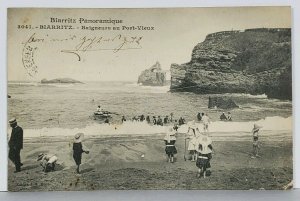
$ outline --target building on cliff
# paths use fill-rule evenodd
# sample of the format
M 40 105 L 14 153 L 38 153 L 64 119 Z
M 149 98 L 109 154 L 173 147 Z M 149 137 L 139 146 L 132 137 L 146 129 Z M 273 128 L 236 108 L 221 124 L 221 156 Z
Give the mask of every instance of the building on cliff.
M 187 63 L 179 65 L 175 64 L 171 64 L 171 92 L 182 91 L 187 91 L 206 94 L 213 93 L 235 93 L 266 94 L 269 98 L 292 99 L 292 82 L 291 33 L 291 29 L 284 28 L 284 29 L 277 28 L 273 29 L 267 28 L 261 28 L 259 29 L 247 29 L 243 31 L 226 31 L 209 34 L 204 41 L 196 45 L 193 50 L 191 60 Z

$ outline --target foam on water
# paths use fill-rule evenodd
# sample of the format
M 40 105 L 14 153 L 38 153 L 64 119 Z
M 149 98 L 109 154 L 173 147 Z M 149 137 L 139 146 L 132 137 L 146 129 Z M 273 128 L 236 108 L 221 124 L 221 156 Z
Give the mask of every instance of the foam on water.
M 41 87 L 45 86 L 56 87 L 60 87 L 64 88 L 67 87 L 71 87 L 75 85 L 76 84 L 62 83 L 52 83 L 46 84 L 38 82 L 10 82 L 7 84 L 11 85 L 26 86 L 36 86 L 38 87 L 43 86 Z
M 131 84 L 127 84 L 127 86 L 136 88 L 142 90 L 146 92 L 155 93 L 165 93 L 169 92 L 170 88 L 170 85 L 162 86 L 143 86 L 142 84 L 134 83 L 129 83 Z
M 256 121 L 244 122 L 230 122 L 220 121 L 212 122 L 209 126 L 209 131 L 212 132 L 220 132 L 224 133 L 229 132 L 250 132 L 252 129 L 255 123 L 262 127 L 261 130 L 264 131 L 291 131 L 292 129 L 292 117 L 285 118 L 276 116 L 274 117 L 267 117 L 267 118 Z M 188 125 L 184 125 L 180 127 L 179 132 L 183 132 L 188 129 Z M 203 127 L 201 123 L 196 123 L 200 131 L 203 131 Z
M 166 133 L 167 129 L 172 125 L 166 126 L 156 126 L 150 125 L 145 122 L 133 122 L 129 121 L 119 125 L 115 124 L 102 124 L 94 123 L 87 126 L 83 128 L 61 128 L 57 127 L 53 128 L 49 128 L 45 127 L 40 129 L 24 129 L 24 137 L 30 137 L 71 136 L 79 132 L 82 132 L 89 136 L 109 136 L 132 135 L 150 135 L 161 134 Z M 236 137 L 240 137 L 243 135 L 249 135 L 255 123 L 263 127 L 261 130 L 265 135 L 269 133 L 271 135 L 275 133 L 271 131 L 279 131 L 282 133 L 291 133 L 292 129 L 292 117 L 285 118 L 276 116 L 277 117 L 268 117 L 264 119 L 258 121 L 244 122 L 224 122 L 220 121 L 212 122 L 209 126 L 209 131 L 215 135 Z M 186 133 L 188 129 L 188 125 L 182 125 L 178 130 L 179 133 Z M 200 131 L 203 131 L 203 125 L 200 123 L 196 123 Z
M 40 83 L 36 82 L 8 82 L 8 85 L 16 85 L 20 86 L 24 85 L 25 86 L 39 86 Z
M 224 95 L 236 97 L 245 97 L 249 98 L 262 99 L 267 99 L 267 95 L 265 94 L 254 95 L 243 93 L 225 93 Z

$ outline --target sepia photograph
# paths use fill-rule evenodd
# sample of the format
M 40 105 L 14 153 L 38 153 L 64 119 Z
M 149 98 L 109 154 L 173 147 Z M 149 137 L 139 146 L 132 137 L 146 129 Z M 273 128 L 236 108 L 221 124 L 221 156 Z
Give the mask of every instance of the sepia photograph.
M 8 191 L 81 191 L 104 190 L 288 190 L 293 188 L 293 133 L 291 7 L 280 6 L 258 7 L 156 8 L 7 8 L 7 121 L 8 179 Z

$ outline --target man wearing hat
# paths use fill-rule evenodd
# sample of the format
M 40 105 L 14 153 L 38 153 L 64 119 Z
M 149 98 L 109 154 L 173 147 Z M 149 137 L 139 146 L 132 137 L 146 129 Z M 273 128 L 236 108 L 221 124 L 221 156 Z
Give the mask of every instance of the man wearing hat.
M 12 128 L 11 136 L 9 142 L 9 158 L 15 165 L 16 171 L 14 172 L 19 172 L 21 171 L 21 167 L 23 164 L 21 163 L 20 152 L 22 148 L 23 150 L 23 130 L 19 125 L 18 127 L 17 122 L 15 118 L 14 118 L 10 120 L 9 119 L 9 123 Z

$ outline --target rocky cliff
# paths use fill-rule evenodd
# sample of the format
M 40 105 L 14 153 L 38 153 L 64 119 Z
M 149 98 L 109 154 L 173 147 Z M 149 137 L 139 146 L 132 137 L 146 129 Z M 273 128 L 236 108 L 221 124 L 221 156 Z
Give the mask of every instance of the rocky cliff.
M 166 84 L 166 72 L 163 72 L 161 68 L 161 66 L 159 62 L 156 62 L 155 64 L 148 69 L 144 70 L 140 75 L 138 78 L 138 83 L 141 83 L 142 85 L 149 86 L 162 86 Z
M 242 31 L 229 31 L 219 32 L 207 35 L 204 41 L 196 45 L 193 50 L 190 62 L 181 65 L 175 64 L 171 64 L 171 92 L 182 91 L 186 91 L 198 93 L 240 93 L 261 94 L 265 93 L 269 98 L 292 99 L 291 40 L 291 29 L 268 29 L 262 28 L 260 29 L 249 29 Z

